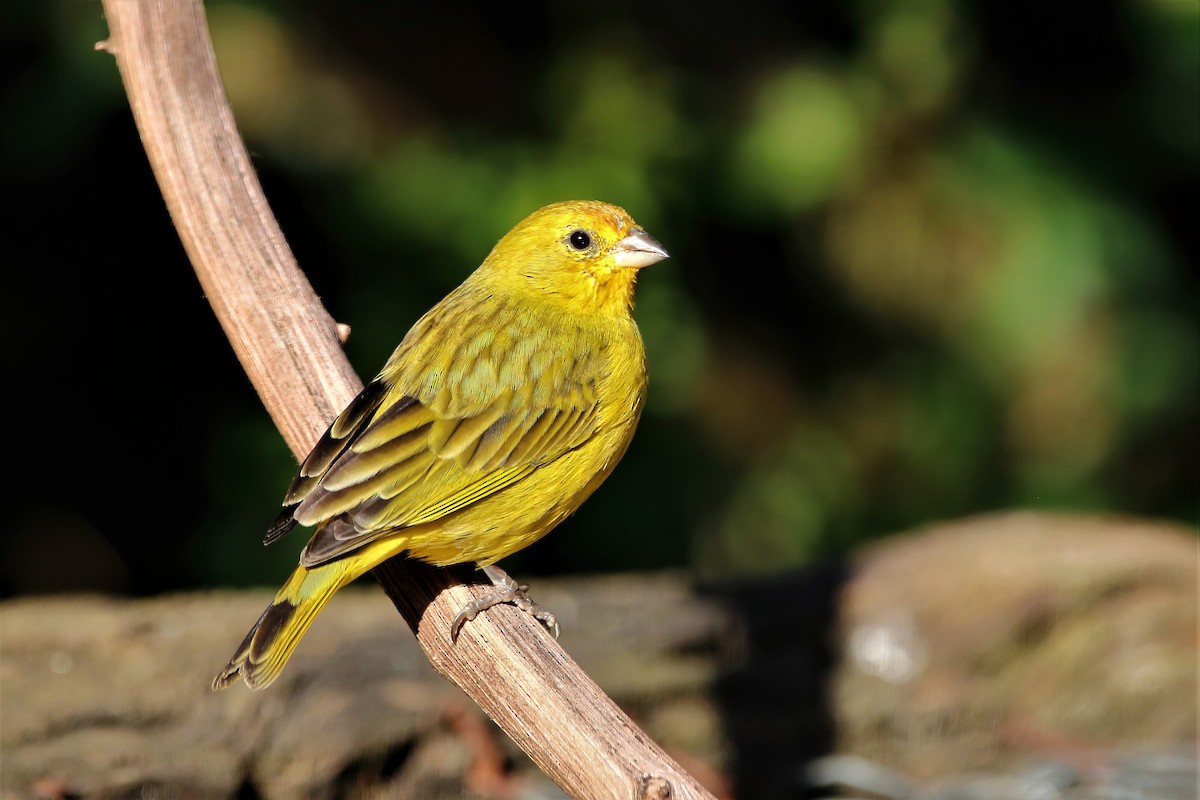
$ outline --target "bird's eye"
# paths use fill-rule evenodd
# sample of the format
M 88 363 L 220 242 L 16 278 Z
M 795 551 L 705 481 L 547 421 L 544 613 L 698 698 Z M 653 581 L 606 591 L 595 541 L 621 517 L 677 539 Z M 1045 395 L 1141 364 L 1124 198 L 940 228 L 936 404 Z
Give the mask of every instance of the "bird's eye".
M 575 249 L 581 251 L 586 250 L 591 244 L 592 240 L 590 235 L 586 232 L 582 230 L 575 230 L 569 235 L 568 240 L 571 246 Z

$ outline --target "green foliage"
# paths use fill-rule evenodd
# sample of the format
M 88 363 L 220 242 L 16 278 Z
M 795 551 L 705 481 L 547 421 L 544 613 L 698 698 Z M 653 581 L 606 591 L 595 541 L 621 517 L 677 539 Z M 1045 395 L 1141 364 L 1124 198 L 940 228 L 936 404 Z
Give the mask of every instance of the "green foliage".
M 347 348 L 364 378 L 375 370 L 414 320 L 470 271 L 511 224 L 541 204 L 567 198 L 597 198 L 623 205 L 667 246 L 674 258 L 643 274 L 638 313 L 651 359 L 651 392 L 644 427 L 614 479 L 555 536 L 518 557 L 517 569 L 576 570 L 688 565 L 711 575 L 779 570 L 913 524 L 992 508 L 1031 505 L 1162 515 L 1194 521 L 1199 347 L 1192 224 L 1180 205 L 1193 195 L 1200 155 L 1200 46 L 1196 3 L 1160 2 L 1113 7 L 1083 28 L 1066 13 L 1044 20 L 1036 33 L 1002 19 L 994 5 L 931 0 L 907 4 L 715 6 L 702 20 L 600 9 L 586 23 L 557 11 L 420 10 L 392 4 L 344 13 L 322 3 L 209 3 L 210 27 L 235 112 L 289 236 L 334 316 L 354 328 Z M 103 30 L 88 4 L 59 2 L 24 10 L 21 25 L 41 47 L 0 102 L 6 130 L 5 164 L 29 174 L 72 173 L 81 158 L 106 158 L 99 126 L 126 113 L 111 60 L 90 51 Z M 295 553 L 260 555 L 256 542 L 294 466 L 252 398 L 243 398 L 202 452 L 206 498 L 185 521 L 195 581 L 275 583 Z M 131 250 L 135 259 L 181 258 Z

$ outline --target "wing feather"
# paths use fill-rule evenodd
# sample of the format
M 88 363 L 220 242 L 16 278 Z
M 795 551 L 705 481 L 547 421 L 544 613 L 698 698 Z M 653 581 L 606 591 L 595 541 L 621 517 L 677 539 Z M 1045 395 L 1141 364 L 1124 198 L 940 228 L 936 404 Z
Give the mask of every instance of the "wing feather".
M 374 381 L 366 386 L 337 417 L 303 462 L 285 494 L 283 502 L 283 509 L 270 526 L 264 538 L 264 544 L 271 544 L 290 532 L 298 523 L 294 516 L 294 511 L 301 502 L 318 484 L 321 478 L 354 439 L 355 435 L 365 427 L 382 402 L 387 392 L 382 382 Z
M 420 453 L 357 483 L 335 490 L 326 489 L 323 485 L 317 486 L 295 510 L 294 517 L 301 525 L 318 525 L 338 515 L 346 513 L 377 496 L 390 500 L 409 488 L 421 482 L 434 464 L 428 457 L 428 449 L 423 447 Z
M 505 449 L 507 441 L 517 430 L 522 430 L 528 417 L 528 412 L 514 412 L 500 417 L 480 435 L 476 446 L 469 458 L 463 461 L 464 468 L 471 471 L 485 471 L 495 469 L 504 465 L 504 459 L 511 451 L 511 447 Z
M 532 460 L 537 451 L 538 445 L 545 435 L 553 426 L 557 418 L 557 411 L 553 409 L 545 409 L 530 429 L 515 444 L 510 454 L 506 460 L 510 462 L 524 463 Z
M 341 459 L 332 466 L 321 480 L 321 487 L 329 492 L 337 492 L 360 484 L 379 474 L 418 456 L 428 447 L 428 438 L 431 425 L 427 424 L 410 431 L 406 432 L 389 441 L 384 441 L 373 449 L 356 452 L 352 448 L 353 456 Z
M 361 453 L 372 450 L 424 425 L 438 421 L 437 415 L 430 409 L 420 403 L 413 397 L 405 396 L 391 406 L 380 412 L 365 430 L 361 430 L 354 441 L 352 448 L 355 453 Z
M 523 465 L 483 474 L 480 479 L 468 484 L 453 494 L 415 510 L 406 515 L 405 525 L 417 525 L 437 520 L 492 494 L 526 476 L 536 468 L 532 465 Z
M 462 463 L 469 462 L 484 435 L 494 424 L 504 416 L 505 409 L 498 402 L 485 412 L 471 418 L 459 420 L 452 433 L 441 442 L 431 442 L 431 448 L 442 458 L 453 458 Z

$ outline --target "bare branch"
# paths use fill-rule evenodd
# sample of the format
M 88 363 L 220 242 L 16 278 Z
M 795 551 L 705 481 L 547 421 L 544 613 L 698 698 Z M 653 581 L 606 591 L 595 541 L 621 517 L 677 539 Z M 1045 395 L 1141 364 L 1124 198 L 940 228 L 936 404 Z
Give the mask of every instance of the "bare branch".
M 219 76 L 200 0 L 103 0 L 112 38 L 98 47 L 115 55 L 142 140 L 175 225 L 206 294 L 239 359 L 284 438 L 297 457 L 305 455 L 334 416 L 362 386 L 339 347 L 339 331 L 299 269 L 270 210 L 239 135 Z M 712 798 L 637 727 L 536 623 L 515 608 L 499 605 L 466 626 L 455 645 L 449 639 L 450 621 L 477 590 L 473 570 L 435 568 L 395 559 L 376 569 L 376 576 L 411 627 L 435 668 L 465 691 L 567 792 L 578 798 Z

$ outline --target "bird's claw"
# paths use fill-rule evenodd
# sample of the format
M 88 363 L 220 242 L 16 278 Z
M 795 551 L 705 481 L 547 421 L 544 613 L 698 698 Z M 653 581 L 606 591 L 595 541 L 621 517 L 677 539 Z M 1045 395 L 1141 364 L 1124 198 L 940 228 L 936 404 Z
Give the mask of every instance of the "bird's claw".
M 493 606 L 504 603 L 511 604 L 538 620 L 557 640 L 560 630 L 556 615 L 537 604 L 528 595 L 528 584 L 519 584 L 498 567 L 490 566 L 483 569 L 494 584 L 491 592 L 468 603 L 456 616 L 451 625 L 451 641 L 455 642 L 463 626 L 483 611 Z

